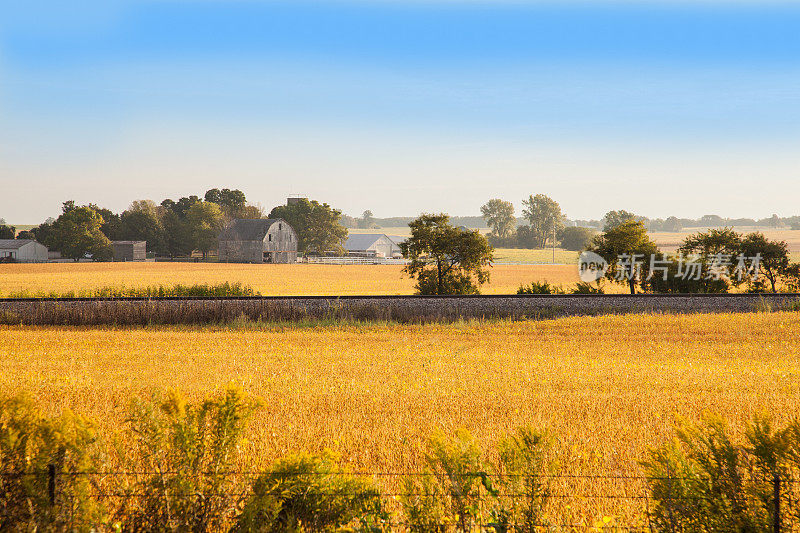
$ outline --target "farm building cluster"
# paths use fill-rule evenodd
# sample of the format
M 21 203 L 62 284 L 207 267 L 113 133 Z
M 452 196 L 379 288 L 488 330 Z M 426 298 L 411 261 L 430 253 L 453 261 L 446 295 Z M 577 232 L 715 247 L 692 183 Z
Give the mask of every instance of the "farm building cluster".
M 217 260 L 223 262 L 292 264 L 298 261 L 298 234 L 284 219 L 236 219 L 230 222 L 218 236 Z M 402 255 L 400 244 L 404 238 L 377 233 L 350 235 L 342 244 L 347 256 L 356 260 L 373 260 L 378 263 L 383 260 L 400 259 Z M 43 245 L 31 239 L 0 239 L 0 262 L 32 262 L 65 261 L 58 252 L 50 251 Z M 146 240 L 132 241 L 111 241 L 112 255 L 113 261 L 125 262 L 154 260 L 148 258 Z
M 222 262 L 273 263 L 297 263 L 298 253 L 298 236 L 294 229 L 283 219 L 235 219 L 220 235 L 218 245 L 218 259 Z M 398 241 L 383 234 L 353 234 L 342 244 L 348 256 L 359 258 L 388 259 L 403 257 Z

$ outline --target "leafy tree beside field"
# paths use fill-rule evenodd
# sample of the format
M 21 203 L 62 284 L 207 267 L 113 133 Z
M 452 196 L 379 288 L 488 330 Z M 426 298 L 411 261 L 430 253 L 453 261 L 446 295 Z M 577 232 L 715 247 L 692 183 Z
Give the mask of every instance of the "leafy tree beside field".
M 631 294 L 636 294 L 636 285 L 644 285 L 647 279 L 650 256 L 659 252 L 656 244 L 648 237 L 646 229 L 642 223 L 630 219 L 595 237 L 588 249 L 604 258 L 610 265 L 604 277 L 614 282 L 627 284 Z M 637 264 L 637 259 L 643 262 Z
M 629 221 L 642 221 L 643 217 L 637 217 L 635 214 L 625 210 L 613 210 L 608 212 L 607 212 L 603 218 L 603 231 L 609 231 Z
M 534 196 L 532 194 L 527 200 L 523 200 L 524 209 L 522 214 L 529 224 L 528 229 L 529 237 L 534 248 L 545 248 L 548 240 L 558 233 L 565 225 L 565 217 L 562 212 L 559 203 L 543 194 L 538 194 Z
M 150 200 L 139 200 L 133 202 L 128 209 L 121 214 L 114 236 L 108 235 L 114 240 L 146 240 L 148 251 L 163 254 L 166 250 L 166 237 L 162 219 L 161 208 Z
M 71 201 L 64 203 L 63 212 L 47 231 L 45 244 L 60 251 L 62 255 L 76 261 L 89 255 L 96 260 L 107 260 L 111 258 L 112 253 L 109 239 L 101 230 L 104 220 L 93 206 L 77 206 Z
M 314 252 L 321 254 L 329 252 L 344 254 L 343 242 L 347 237 L 348 231 L 341 223 L 341 211 L 333 208 L 326 203 L 301 198 L 291 204 L 278 206 L 272 209 L 268 218 L 281 218 L 287 221 L 298 234 L 298 251 L 302 253 Z
M 411 261 L 404 268 L 405 273 L 418 281 L 416 287 L 419 294 L 432 295 L 455 294 L 478 294 L 480 285 L 489 281 L 489 269 L 492 258 L 492 249 L 486 238 L 476 230 L 468 230 L 454 227 L 450 224 L 448 214 L 424 214 L 409 224 L 412 236 L 400 245 L 404 256 Z
M 559 244 L 562 249 L 573 251 L 584 251 L 588 245 L 589 246 L 594 235 L 595 231 L 589 228 L 573 226 L 564 228 L 558 233 Z
M 189 208 L 186 217 L 196 249 L 202 252 L 204 258 L 207 257 L 208 252 L 217 247 L 217 239 L 224 224 L 224 215 L 222 209 L 216 204 L 212 202 L 202 201 L 196 203 Z
M 16 235 L 16 227 L 4 224 L 0 224 L 0 239 L 14 239 Z
M 751 287 L 759 290 L 765 278 L 769 283 L 772 292 L 777 292 L 777 284 L 791 273 L 787 243 L 783 241 L 776 241 L 768 239 L 760 232 L 747 234 L 741 241 L 741 253 L 746 257 L 754 257 L 758 254 L 760 258 L 758 264 L 759 270 L 758 274 L 761 282 L 751 283 Z
M 481 212 L 484 219 L 491 229 L 493 235 L 500 239 L 506 239 L 512 236 L 515 228 L 516 219 L 514 215 L 514 208 L 513 203 L 499 199 L 491 199 L 481 207 Z

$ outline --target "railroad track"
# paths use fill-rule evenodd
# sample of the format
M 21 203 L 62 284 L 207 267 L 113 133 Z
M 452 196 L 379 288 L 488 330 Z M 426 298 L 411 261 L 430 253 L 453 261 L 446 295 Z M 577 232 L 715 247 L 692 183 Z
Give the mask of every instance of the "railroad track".
M 725 313 L 786 310 L 800 311 L 800 293 L 783 293 L 779 294 L 693 294 L 645 295 L 616 294 L 608 295 L 490 295 L 444 296 L 379 295 L 373 296 L 255 296 L 233 297 L 146 297 L 48 298 L 0 299 L 0 324 L 79 325 L 207 324 L 228 322 L 239 319 L 273 322 L 292 322 L 323 319 L 370 320 L 413 322 L 448 321 L 477 318 L 539 319 L 566 316 L 643 313 Z

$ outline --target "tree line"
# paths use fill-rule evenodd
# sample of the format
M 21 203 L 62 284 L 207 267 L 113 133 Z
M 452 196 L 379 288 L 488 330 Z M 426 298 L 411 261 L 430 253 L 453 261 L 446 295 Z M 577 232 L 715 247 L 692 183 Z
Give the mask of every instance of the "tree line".
M 493 247 L 542 249 L 549 245 L 557 245 L 568 250 L 578 251 L 584 249 L 595 232 L 589 228 L 570 225 L 558 202 L 543 194 L 531 195 L 521 203 L 524 207 L 521 219 L 516 218 L 514 205 L 510 202 L 500 199 L 491 199 L 480 208 L 484 220 L 491 231 L 488 237 L 490 243 Z M 606 217 L 613 217 L 615 212 L 610 212 Z
M 159 205 L 151 200 L 136 200 L 121 214 L 94 204 L 78 205 L 72 200 L 64 202 L 59 218 L 50 218 L 40 225 L 16 235 L 17 239 L 33 239 L 71 259 L 90 257 L 95 260 L 110 260 L 112 255 L 111 241 L 146 241 L 147 252 L 156 256 L 175 258 L 188 256 L 196 251 L 207 257 L 210 251 L 216 249 L 218 236 L 226 224 L 235 219 L 284 218 L 298 233 L 299 252 L 342 252 L 342 239 L 347 237 L 347 231 L 340 222 L 342 212 L 316 200 L 299 199 L 291 205 L 276 206 L 267 214 L 261 206 L 248 203 L 245 194 L 237 189 L 215 188 L 207 191 L 202 198 L 194 195 L 174 199 L 164 199 Z M 15 238 L 16 229 L 12 226 L 0 225 L 0 238 Z
M 787 242 L 769 239 L 761 232 L 742 234 L 731 228 L 714 228 L 686 236 L 675 255 L 663 252 L 649 236 L 646 226 L 631 213 L 621 210 L 607 213 L 603 233 L 586 236 L 574 249 L 593 252 L 606 261 L 607 267 L 595 286 L 582 282 L 574 289 L 576 293 L 602 293 L 601 279 L 627 285 L 632 295 L 637 292 L 664 293 L 725 293 L 743 286 L 750 292 L 800 291 L 800 263 L 791 263 Z M 408 262 L 403 271 L 417 281 L 416 288 L 419 294 L 428 295 L 459 294 L 478 294 L 481 286 L 489 281 L 494 249 L 491 243 L 506 242 L 514 236 L 510 221 L 513 216 L 513 206 L 501 200 L 492 200 L 484 206 L 484 213 L 493 231 L 487 238 L 477 230 L 454 226 L 447 214 L 424 214 L 410 222 L 411 236 L 400 246 Z M 543 195 L 538 195 L 525 202 L 525 215 L 530 225 L 517 228 L 517 234 L 533 235 L 539 245 L 546 243 L 549 235 L 565 235 L 564 227 L 559 228 L 560 210 L 557 203 Z M 559 293 L 564 291 L 547 283 L 536 283 L 519 289 L 521 294 Z

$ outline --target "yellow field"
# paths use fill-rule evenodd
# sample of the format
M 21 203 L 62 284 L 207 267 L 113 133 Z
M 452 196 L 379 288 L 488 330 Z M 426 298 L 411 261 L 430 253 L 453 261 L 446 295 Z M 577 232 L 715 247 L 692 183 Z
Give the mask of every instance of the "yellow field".
M 527 249 L 505 248 L 499 248 L 494 250 L 494 260 L 498 262 L 542 263 L 553 263 L 554 254 L 552 249 Z M 572 266 L 578 264 L 579 252 L 564 250 L 556 247 L 555 254 L 555 263 Z
M 35 292 L 82 290 L 103 287 L 141 287 L 157 285 L 240 282 L 265 295 L 346 295 L 413 294 L 414 281 L 402 275 L 400 265 L 316 265 L 312 264 L 274 265 L 211 263 L 179 263 L 57 263 L 35 264 L 0 264 L 0 296 L 25 290 Z M 491 271 L 491 283 L 483 287 L 482 293 L 501 294 L 515 293 L 519 286 L 537 280 L 545 280 L 557 284 L 571 285 L 578 281 L 577 265 L 497 265 Z
M 786 241 L 790 252 L 795 253 L 800 253 L 800 230 L 778 229 L 746 228 L 734 228 L 735 231 L 742 233 L 749 233 L 757 231 L 762 233 L 768 238 L 773 240 Z M 688 235 L 704 230 L 696 227 L 679 232 L 653 232 L 649 233 L 650 238 L 654 240 L 663 251 L 674 251 Z
M 345 463 L 361 471 L 403 471 L 419 469 L 421 439 L 436 429 L 467 428 L 488 447 L 503 433 L 525 424 L 551 428 L 557 437 L 562 472 L 577 474 L 635 474 L 648 448 L 668 439 L 676 416 L 696 417 L 706 409 L 722 413 L 738 424 L 760 409 L 776 413 L 783 422 L 800 411 L 800 361 L 796 356 L 800 340 L 800 313 L 771 314 L 595 317 L 535 322 L 472 323 L 445 325 L 345 325 L 324 327 L 95 329 L 0 327 L 0 390 L 7 394 L 27 390 L 52 411 L 68 407 L 97 419 L 104 435 L 111 436 L 120 426 L 129 399 L 152 389 L 176 388 L 194 399 L 204 397 L 233 381 L 266 401 L 248 434 L 247 467 L 264 468 L 273 459 L 292 450 L 333 448 L 342 452 Z M 615 513 L 629 523 L 642 513 L 637 503 L 629 500 L 589 500 L 571 502 L 580 519 Z M 620 479 L 611 484 L 586 480 L 585 491 L 642 494 L 642 486 Z

